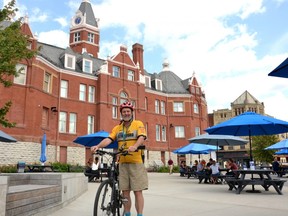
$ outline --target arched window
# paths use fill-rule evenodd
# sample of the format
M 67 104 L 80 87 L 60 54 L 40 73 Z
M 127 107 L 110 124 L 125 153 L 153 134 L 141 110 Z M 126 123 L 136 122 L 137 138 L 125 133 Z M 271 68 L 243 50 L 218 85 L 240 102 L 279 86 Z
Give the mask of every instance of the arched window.
M 121 104 L 128 100 L 128 96 L 127 93 L 122 91 L 120 94 L 120 104 Z

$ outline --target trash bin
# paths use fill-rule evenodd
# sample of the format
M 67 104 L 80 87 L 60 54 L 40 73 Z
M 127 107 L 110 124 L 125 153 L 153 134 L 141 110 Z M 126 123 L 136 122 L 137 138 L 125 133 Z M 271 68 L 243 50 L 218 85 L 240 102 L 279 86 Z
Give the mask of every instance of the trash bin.
M 24 173 L 25 167 L 25 162 L 23 162 L 19 161 L 17 165 L 17 172 L 20 173 Z

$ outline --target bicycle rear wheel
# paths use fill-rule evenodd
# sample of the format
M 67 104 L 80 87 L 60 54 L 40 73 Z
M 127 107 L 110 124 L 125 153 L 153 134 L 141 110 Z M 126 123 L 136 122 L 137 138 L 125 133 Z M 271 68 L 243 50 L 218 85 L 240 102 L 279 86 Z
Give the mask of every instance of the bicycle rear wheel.
M 124 209 L 121 197 L 120 196 L 118 189 L 114 191 L 114 196 L 113 193 L 112 184 L 110 180 L 104 180 L 100 185 L 97 191 L 94 204 L 94 216 L 123 216 L 124 214 Z

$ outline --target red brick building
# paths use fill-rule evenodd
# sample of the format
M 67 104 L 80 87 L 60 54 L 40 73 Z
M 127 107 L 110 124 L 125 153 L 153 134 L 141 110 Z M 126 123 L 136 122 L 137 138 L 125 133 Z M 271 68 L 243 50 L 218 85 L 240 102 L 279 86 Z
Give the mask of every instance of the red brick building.
M 142 120 L 147 129 L 148 138 L 146 142 L 146 155 L 148 162 L 156 159 L 166 161 L 171 151 L 187 144 L 187 139 L 202 133 L 208 126 L 207 104 L 203 91 L 199 85 L 194 74 L 191 78 L 184 80 L 180 79 L 176 74 L 169 70 L 169 63 L 165 61 L 161 72 L 152 74 L 145 70 L 143 55 L 144 49 L 141 44 L 135 43 L 132 48 L 132 57 L 128 54 L 126 46 L 121 46 L 118 53 L 106 59 L 98 58 L 100 35 L 98 24 L 89 1 L 83 1 L 72 20 L 70 31 L 70 46 L 65 49 L 40 42 L 34 37 L 26 19 L 22 27 L 24 33 L 30 36 L 31 49 L 39 48 L 38 54 L 31 60 L 24 60 L 17 65 L 18 68 L 24 68 L 19 77 L 11 77 L 14 84 L 9 88 L 0 87 L 0 107 L 10 99 L 13 103 L 12 107 L 7 117 L 10 121 L 18 123 L 15 128 L 0 128 L 14 137 L 23 145 L 27 142 L 39 145 L 44 131 L 47 136 L 48 147 L 51 145 L 49 161 L 74 162 L 76 152 L 68 149 L 84 148 L 72 142 L 76 137 L 101 130 L 110 131 L 114 125 L 119 123 L 120 117 L 118 107 L 124 100 L 131 100 L 136 108 L 134 115 L 136 119 Z M 86 148 L 86 158 L 90 156 L 90 150 Z M 78 163 L 85 163 L 85 154 L 82 154 L 83 159 Z

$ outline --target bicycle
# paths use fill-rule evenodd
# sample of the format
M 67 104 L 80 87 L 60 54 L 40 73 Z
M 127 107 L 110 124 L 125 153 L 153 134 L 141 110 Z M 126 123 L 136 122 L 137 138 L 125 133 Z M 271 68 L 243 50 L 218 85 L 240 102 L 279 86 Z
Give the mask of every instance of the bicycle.
M 124 202 L 127 202 L 128 200 L 122 197 L 121 191 L 119 189 L 118 184 L 119 186 L 118 175 L 118 170 L 116 162 L 118 154 L 119 155 L 129 155 L 128 151 L 110 152 L 102 150 L 98 150 L 97 149 L 96 154 L 103 155 L 110 155 L 112 158 L 112 163 L 111 168 L 109 173 L 108 171 L 108 179 L 102 182 L 99 187 L 97 191 L 94 203 L 94 216 L 123 216 L 124 214 Z

